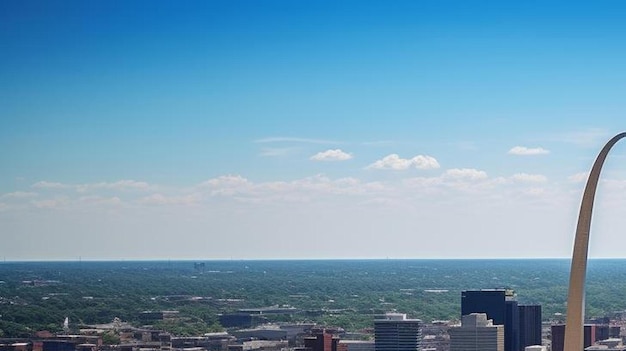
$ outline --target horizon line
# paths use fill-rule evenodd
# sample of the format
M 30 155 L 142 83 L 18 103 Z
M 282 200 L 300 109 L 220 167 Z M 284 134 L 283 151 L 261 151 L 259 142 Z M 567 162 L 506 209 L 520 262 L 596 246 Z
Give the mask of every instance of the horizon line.
M 482 258 L 468 257 L 423 258 L 395 258 L 391 257 L 367 258 L 360 258 L 355 258 L 207 258 L 126 258 L 90 258 L 60 259 L 4 259 L 0 264 L 5 263 L 69 263 L 92 262 L 114 262 L 118 263 L 125 262 L 209 262 L 248 261 L 252 262 L 257 261 L 264 261 L 268 262 L 277 261 L 456 261 L 477 261 L 500 260 L 508 260 L 512 261 L 519 260 L 571 260 L 571 257 L 486 257 Z M 593 260 L 626 260 L 626 257 L 597 257 L 588 259 Z

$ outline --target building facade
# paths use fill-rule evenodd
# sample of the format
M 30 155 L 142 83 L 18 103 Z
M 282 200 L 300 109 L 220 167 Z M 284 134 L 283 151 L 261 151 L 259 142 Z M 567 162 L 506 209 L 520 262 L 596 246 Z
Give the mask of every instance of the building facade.
M 542 345 L 542 326 L 541 322 L 542 320 L 541 305 L 518 305 L 519 313 L 519 330 L 520 350 L 524 351 L 527 346 Z
M 494 325 L 492 320 L 488 319 L 486 313 L 472 313 L 467 315 L 462 316 L 462 325 L 459 327 L 453 327 L 448 330 L 450 338 L 450 351 L 504 351 L 504 326 L 500 325 Z
M 421 331 L 421 320 L 417 319 L 407 319 L 405 314 L 388 313 L 382 318 L 374 320 L 375 344 L 375 351 L 420 351 L 422 338 Z

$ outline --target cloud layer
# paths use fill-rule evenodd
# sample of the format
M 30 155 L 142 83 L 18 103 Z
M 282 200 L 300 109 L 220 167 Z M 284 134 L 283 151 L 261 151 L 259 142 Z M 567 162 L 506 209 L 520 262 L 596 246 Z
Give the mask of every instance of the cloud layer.
M 508 154 L 515 155 L 523 156 L 540 155 L 548 154 L 551 152 L 550 151 L 541 147 L 531 148 L 530 148 L 523 146 L 515 146 L 508 151 Z
M 350 154 L 345 152 L 340 149 L 330 149 L 325 151 L 318 153 L 310 157 L 311 160 L 318 161 L 343 161 L 348 160 L 354 157 Z
M 418 169 L 436 169 L 440 168 L 438 161 L 433 157 L 425 155 L 418 155 L 410 159 L 403 159 L 397 154 L 391 154 L 381 159 L 376 161 L 368 166 L 367 169 L 390 170 L 401 171 L 413 168 Z
M 23 257 L 32 257 L 33 252 L 51 252 L 49 247 L 33 245 L 35 233 L 45 233 L 64 243 L 81 241 L 82 256 L 99 254 L 98 248 L 85 244 L 106 237 L 115 243 L 123 242 L 132 236 L 147 244 L 138 251 L 128 251 L 132 258 L 149 252 L 152 258 L 168 255 L 187 257 L 257 256 L 260 251 L 272 258 L 287 254 L 303 255 L 302 238 L 319 237 L 323 242 L 334 241 L 341 250 L 332 252 L 328 246 L 320 247 L 316 257 L 346 257 L 387 255 L 413 257 L 447 257 L 463 255 L 463 246 L 489 242 L 501 237 L 529 236 L 526 252 L 537 253 L 536 242 L 541 241 L 547 252 L 554 254 L 553 246 L 571 239 L 558 236 L 561 230 L 567 235 L 580 198 L 580 184 L 569 182 L 567 175 L 556 181 L 538 173 L 522 172 L 496 176 L 477 168 L 451 168 L 419 176 L 409 173 L 388 174 L 363 171 L 360 177 L 333 177 L 323 174 L 289 180 L 253 180 L 239 174 L 226 174 L 185 186 L 159 185 L 141 181 L 121 180 L 74 185 L 47 181 L 37 182 L 26 188 L 0 194 L 0 221 L 3 231 L 12 232 L 10 245 L 24 247 Z M 604 180 L 603 200 L 597 204 L 608 216 L 607 210 L 624 208 L 626 181 Z M 458 243 L 454 252 L 434 240 L 430 246 L 417 245 L 423 236 L 443 235 Z M 498 255 L 511 246 L 509 241 L 482 251 L 478 246 L 475 255 Z M 61 246 L 52 251 L 70 257 L 79 247 Z M 389 243 L 404 241 L 410 249 L 404 251 Z M 379 241 L 358 246 L 364 235 Z M 180 241 L 194 242 L 192 246 L 176 251 Z M 274 246 L 277 241 L 288 243 L 278 251 Z M 107 252 L 119 253 L 117 246 L 111 246 Z M 465 242 L 468 233 L 476 234 Z

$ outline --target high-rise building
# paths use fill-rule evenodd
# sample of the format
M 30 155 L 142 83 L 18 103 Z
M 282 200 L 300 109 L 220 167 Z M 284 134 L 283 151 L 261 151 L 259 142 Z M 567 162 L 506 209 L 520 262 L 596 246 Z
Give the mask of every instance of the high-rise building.
M 565 325 L 561 324 L 562 325 L 551 325 L 551 351 L 564 351 Z M 583 347 L 586 348 L 593 345 L 598 340 L 596 333 L 596 325 L 591 325 L 587 324 L 589 325 L 584 325 L 583 334 Z
M 505 304 L 505 350 L 520 351 L 520 328 L 519 309 L 517 301 L 513 299 L 512 294 L 511 297 L 506 299 Z
M 338 341 L 339 343 L 339 338 L 333 336 L 332 329 L 320 328 L 315 328 L 311 330 L 311 336 L 305 337 L 304 342 L 305 349 L 309 351 L 337 351 Z
M 551 337 L 550 335 L 551 343 L 551 351 L 563 351 L 564 349 L 565 327 L 564 323 L 560 325 L 552 325 L 551 328 Z
M 541 320 L 542 322 L 541 305 L 518 305 L 519 313 L 519 330 L 520 350 L 525 350 L 526 346 L 542 345 L 542 327 Z
M 492 320 L 494 325 L 504 325 L 504 339 L 505 351 L 519 351 L 519 319 L 517 302 L 514 298 L 514 291 L 506 289 L 482 289 L 484 290 L 463 291 L 461 304 L 462 316 L 474 313 L 485 313 L 488 319 Z
M 421 320 L 417 319 L 407 319 L 406 314 L 388 313 L 381 318 L 374 321 L 375 343 L 375 351 L 417 351 L 421 350 L 421 342 L 422 338 L 421 331 Z
M 333 339 L 332 334 L 322 331 L 312 336 L 304 338 L 304 346 L 311 351 L 337 351 L 332 348 L 333 345 L 332 340 Z
M 462 323 L 461 327 L 453 327 L 448 330 L 450 338 L 450 351 L 504 351 L 504 326 L 500 325 L 494 325 L 492 320 L 488 319 L 486 313 L 472 313 L 467 315 L 462 316 Z
M 596 324 L 595 336 L 597 341 L 609 339 L 610 337 L 610 328 L 608 324 Z

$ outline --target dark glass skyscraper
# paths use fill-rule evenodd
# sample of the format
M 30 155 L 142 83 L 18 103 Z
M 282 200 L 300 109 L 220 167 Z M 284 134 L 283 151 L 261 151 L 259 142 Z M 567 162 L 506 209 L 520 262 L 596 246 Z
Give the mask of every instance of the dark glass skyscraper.
M 542 345 L 542 332 L 541 323 L 542 317 L 540 305 L 519 305 L 519 323 L 520 351 L 524 350 L 526 346 L 537 345 Z
M 519 351 L 519 319 L 517 301 L 513 300 L 513 293 L 511 290 L 499 289 L 483 289 L 485 290 L 466 291 L 462 291 L 461 314 L 466 315 L 473 313 L 483 313 L 487 314 L 487 318 L 492 320 L 494 325 L 504 325 L 504 329 L 505 351 Z

